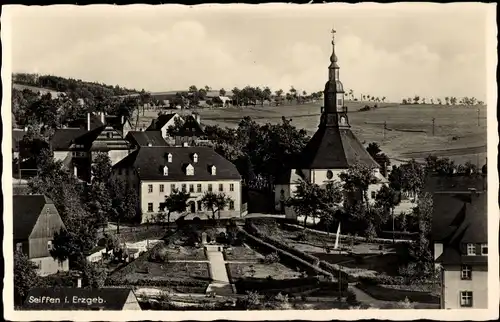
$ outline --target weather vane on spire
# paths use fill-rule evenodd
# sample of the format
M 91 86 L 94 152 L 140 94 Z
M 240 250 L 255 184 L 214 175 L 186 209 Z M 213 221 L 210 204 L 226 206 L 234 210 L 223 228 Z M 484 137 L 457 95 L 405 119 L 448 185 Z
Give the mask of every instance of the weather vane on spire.
M 333 28 L 331 29 L 332 39 L 332 45 L 334 43 L 336 30 Z

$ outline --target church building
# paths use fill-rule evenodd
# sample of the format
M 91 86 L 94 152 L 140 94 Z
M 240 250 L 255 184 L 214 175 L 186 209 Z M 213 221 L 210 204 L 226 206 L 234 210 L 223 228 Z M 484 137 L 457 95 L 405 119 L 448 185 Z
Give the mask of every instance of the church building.
M 372 168 L 375 176 L 377 183 L 370 186 L 368 191 L 369 201 L 373 202 L 376 193 L 387 180 L 381 173 L 379 164 L 373 159 L 353 133 L 349 121 L 347 108 L 344 103 L 344 89 L 340 80 L 338 60 L 335 51 L 335 30 L 332 30 L 333 37 L 332 42 L 333 47 L 332 54 L 330 58 L 329 77 L 324 90 L 324 105 L 321 109 L 320 123 L 316 132 L 290 170 L 286 172 L 284 176 L 278 180 L 275 186 L 275 206 L 277 211 L 285 213 L 287 218 L 296 219 L 296 215 L 293 210 L 285 205 L 285 201 L 292 196 L 300 180 L 306 180 L 324 187 L 330 181 L 340 181 L 339 174 L 346 171 L 352 165 L 359 163 Z

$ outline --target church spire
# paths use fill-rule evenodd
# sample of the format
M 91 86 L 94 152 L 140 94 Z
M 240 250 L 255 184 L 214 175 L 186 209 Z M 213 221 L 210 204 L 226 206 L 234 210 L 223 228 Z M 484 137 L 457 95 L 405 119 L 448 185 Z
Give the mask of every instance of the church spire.
M 323 108 L 320 126 L 350 127 L 347 116 L 347 109 L 344 105 L 344 90 L 339 75 L 339 65 L 337 64 L 338 60 L 335 50 L 335 39 L 336 29 L 331 29 L 332 39 L 332 53 L 330 57 L 329 74 L 328 80 L 325 85 L 324 96 L 324 106 Z

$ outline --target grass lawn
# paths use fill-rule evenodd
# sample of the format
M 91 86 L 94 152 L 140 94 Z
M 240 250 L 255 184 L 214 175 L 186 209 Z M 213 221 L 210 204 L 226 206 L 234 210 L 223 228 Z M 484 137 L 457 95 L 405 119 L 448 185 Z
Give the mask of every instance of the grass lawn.
M 228 261 L 242 261 L 257 262 L 262 258 L 264 258 L 264 256 L 251 248 L 247 245 L 246 244 L 242 246 L 231 246 L 231 250 L 229 251 L 225 250 L 225 260 Z
M 393 158 L 424 158 L 431 153 L 441 156 L 446 156 L 461 163 L 467 161 L 476 162 L 476 153 L 480 153 L 479 159 L 480 163 L 485 163 L 486 121 L 486 107 L 480 107 L 479 118 L 479 127 L 477 123 L 477 107 L 433 105 L 429 104 L 409 105 L 403 105 L 395 103 L 377 103 L 379 108 L 366 112 L 356 112 L 365 105 L 373 106 L 374 102 L 352 102 L 346 101 L 346 105 L 349 110 L 349 119 L 353 132 L 357 135 L 361 142 L 378 142 L 384 152 Z M 250 116 L 260 124 L 281 122 L 281 117 L 293 118 L 292 124 L 300 128 L 306 129 L 311 136 L 317 128 L 319 121 L 322 102 L 275 107 L 263 106 L 217 109 L 198 109 L 202 124 L 235 127 L 244 116 Z M 157 117 L 157 111 L 147 111 L 144 117 L 141 110 L 140 124 L 148 126 L 153 118 Z M 383 123 L 386 122 L 388 129 L 384 140 Z M 432 121 L 435 117 L 435 130 L 432 136 Z M 472 153 L 468 148 L 475 148 Z
M 270 276 L 275 280 L 297 278 L 301 276 L 298 272 L 294 271 L 287 267 L 279 263 L 267 264 L 260 263 L 256 264 L 242 264 L 228 263 L 230 275 L 234 281 L 241 278 L 266 278 Z M 252 270 L 254 271 L 252 274 Z
M 134 281 L 142 279 L 153 280 L 186 280 L 191 279 L 206 280 L 210 280 L 209 269 L 209 264 L 207 263 L 180 262 L 168 263 L 156 263 L 147 261 L 147 256 L 142 256 L 125 267 L 111 274 L 113 278 L 122 278 L 130 281 Z
M 203 248 L 199 248 L 186 246 L 175 245 L 169 244 L 171 245 L 166 245 L 164 249 L 167 251 L 168 256 L 169 260 L 207 260 L 205 253 Z

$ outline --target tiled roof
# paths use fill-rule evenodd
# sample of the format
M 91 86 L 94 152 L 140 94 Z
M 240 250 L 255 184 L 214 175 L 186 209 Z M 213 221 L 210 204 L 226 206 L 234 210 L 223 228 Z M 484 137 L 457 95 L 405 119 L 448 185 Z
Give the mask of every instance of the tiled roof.
M 87 116 L 84 118 L 82 118 L 69 123 L 68 122 L 68 127 L 71 128 L 80 128 L 86 130 L 88 129 L 88 121 Z M 104 125 L 101 121 L 99 116 L 91 113 L 90 118 L 90 130 L 92 131 L 96 129 L 104 126 Z
M 474 260 L 465 258 L 471 256 L 460 256 L 461 245 L 465 243 L 487 243 L 487 194 L 483 192 L 472 193 L 468 192 L 466 193 L 435 193 L 433 199 L 433 212 L 431 236 L 433 241 L 443 243 L 443 253 L 438 261 L 446 263 L 459 263 L 465 260 Z
M 13 230 L 14 240 L 24 240 L 28 239 L 39 217 L 42 210 L 46 204 L 53 204 L 53 201 L 43 195 L 13 195 Z
M 130 154 L 115 165 L 114 169 L 134 167 L 138 173 L 141 180 L 185 181 L 211 181 L 228 179 L 239 180 L 241 177 L 234 164 L 224 158 L 209 147 L 198 146 L 194 147 L 151 147 L 145 146 Z M 186 175 L 186 168 L 190 163 L 194 168 L 194 175 Z M 212 175 L 209 168 L 214 164 L 216 168 L 216 174 Z M 168 176 L 163 176 L 163 168 L 166 164 L 168 168 Z M 193 156 L 195 152 L 198 156 L 198 162 L 193 162 Z M 172 162 L 168 163 L 168 154 L 172 153 Z
M 153 130 L 159 130 L 173 118 L 176 114 L 177 113 L 171 113 L 169 114 L 163 114 L 158 116 L 158 118 L 154 119 L 151 124 L 147 129 L 148 131 Z
M 90 310 L 94 309 L 115 310 L 122 310 L 132 290 L 128 288 L 120 288 L 103 288 L 97 289 L 75 288 L 36 288 L 29 291 L 26 302 L 23 306 L 23 309 L 32 310 Z M 60 303 L 30 303 L 29 299 L 30 297 L 41 298 L 45 296 L 51 298 L 61 298 Z M 81 303 L 73 303 L 73 297 L 76 297 L 80 299 L 103 299 L 103 303 L 91 303 L 90 306 L 87 302 Z M 65 299 L 69 299 L 66 303 Z
M 126 137 L 127 140 L 132 143 L 139 146 L 148 146 L 149 143 L 153 146 L 165 146 L 168 144 L 163 137 L 161 131 L 129 131 Z
M 192 115 L 190 115 L 185 117 L 185 119 L 184 123 L 182 127 L 177 134 L 181 136 L 193 136 L 200 137 L 205 135 L 203 130 L 200 125 Z
M 302 154 L 302 168 L 307 169 L 344 169 L 358 162 L 373 168 L 379 168 L 379 166 L 355 136 L 350 129 L 339 129 L 338 127 L 320 126 L 305 148 Z
M 50 140 L 51 149 L 55 151 L 68 150 L 71 145 L 73 144 L 76 139 L 82 136 L 88 132 L 84 129 L 78 128 L 65 128 L 61 129 L 57 129 L 54 133 Z

